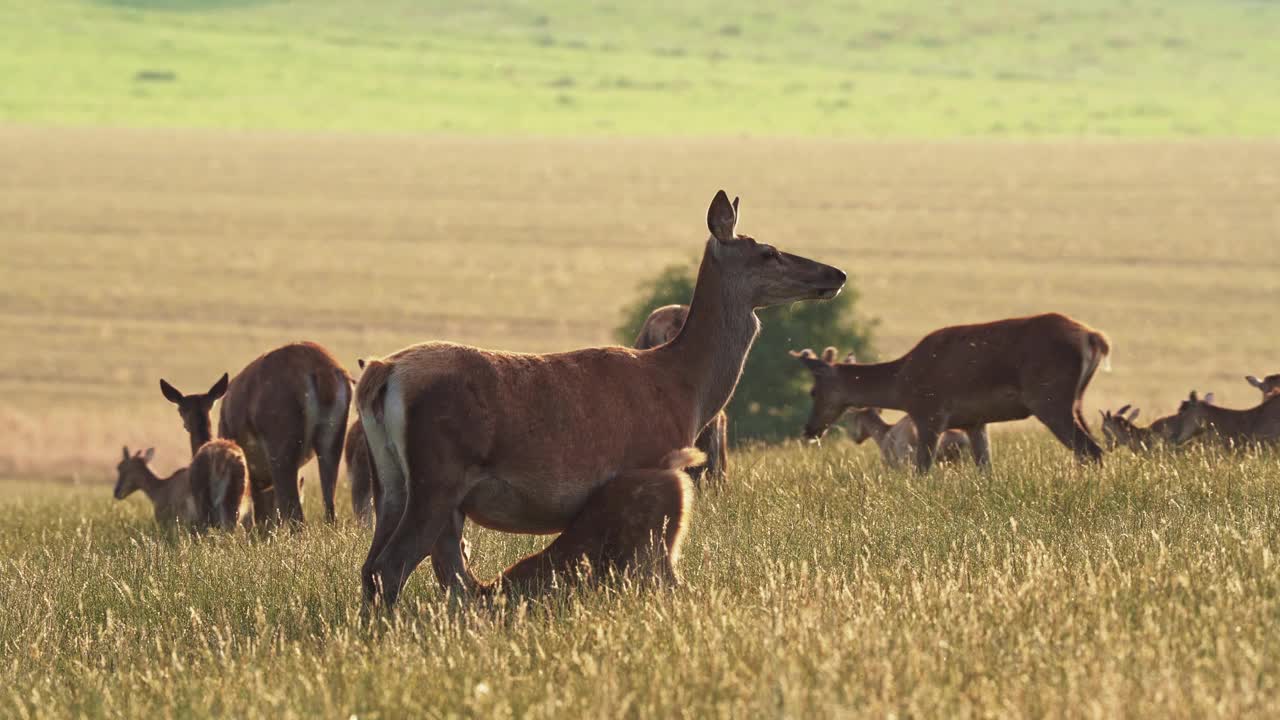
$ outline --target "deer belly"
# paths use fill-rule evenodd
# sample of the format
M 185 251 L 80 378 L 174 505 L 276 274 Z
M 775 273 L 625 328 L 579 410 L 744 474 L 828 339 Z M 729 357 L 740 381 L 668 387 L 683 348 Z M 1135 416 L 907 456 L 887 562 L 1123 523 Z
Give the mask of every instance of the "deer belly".
M 961 427 L 969 425 L 1019 420 L 1030 416 L 1030 411 L 1022 399 L 1020 390 L 1013 387 L 1003 387 L 991 392 L 978 395 L 963 396 L 957 399 L 949 410 L 951 427 Z
M 473 477 L 474 486 L 459 508 L 470 519 L 483 527 L 506 532 L 532 534 L 550 534 L 562 531 L 581 510 L 594 487 L 589 485 L 578 491 L 563 487 L 547 492 L 529 492 L 525 488 L 532 486 L 546 488 L 549 484 L 520 482 L 520 478 L 505 479 L 489 471 L 481 471 Z

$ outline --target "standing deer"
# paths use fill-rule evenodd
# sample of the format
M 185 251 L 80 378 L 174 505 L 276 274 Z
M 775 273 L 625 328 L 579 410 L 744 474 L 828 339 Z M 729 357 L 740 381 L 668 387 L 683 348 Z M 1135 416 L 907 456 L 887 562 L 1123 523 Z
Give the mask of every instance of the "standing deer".
M 197 453 L 190 467 L 180 469 L 165 479 L 156 476 L 147 465 L 154 457 L 154 448 L 131 455 L 127 446 L 123 448 L 123 457 L 117 468 L 118 478 L 113 495 L 118 500 L 123 500 L 136 490 L 142 490 L 153 504 L 156 521 L 162 524 L 180 523 L 197 530 L 215 527 L 232 530 L 239 520 L 246 498 L 245 490 L 247 469 L 242 455 L 234 444 L 214 441 Z
M 695 445 L 706 457 L 705 468 L 693 468 L 688 473 L 697 485 L 704 472 L 711 483 L 724 483 L 728 474 L 727 439 L 727 414 L 722 410 L 698 435 Z M 655 310 L 649 315 L 633 345 L 636 349 L 647 350 L 669 342 L 677 336 L 684 325 L 688 312 L 688 305 L 668 305 Z
M 809 439 L 820 438 L 848 407 L 874 407 L 901 410 L 909 414 L 919 433 L 916 466 L 923 473 L 932 465 L 939 435 L 948 428 L 961 428 L 968 434 L 978 466 L 990 465 L 990 449 L 986 424 L 1036 417 L 1080 459 L 1101 462 L 1102 450 L 1090 435 L 1081 411 L 1081 398 L 1099 365 L 1111 351 L 1104 335 L 1060 314 L 1046 314 L 979 324 L 947 327 L 930 333 L 901 358 L 883 363 L 833 363 L 834 355 L 822 359 L 809 350 L 793 353 L 814 375 L 813 408 L 804 432 Z
M 1256 376 L 1250 375 L 1246 376 L 1246 381 L 1252 386 L 1260 390 L 1264 399 L 1275 394 L 1280 394 L 1280 373 L 1276 373 L 1267 376 L 1260 380 Z
M 1271 444 L 1280 442 L 1280 394 L 1267 395 L 1261 404 L 1252 408 L 1240 410 L 1219 407 L 1213 404 L 1213 393 L 1207 393 L 1202 400 L 1193 390 L 1172 418 L 1164 434 L 1170 441 L 1181 444 L 1196 434 L 1203 432 L 1227 447 L 1255 444 Z
M 229 382 L 225 374 L 206 395 L 186 396 L 162 379 L 162 393 L 177 406 L 190 435 L 193 450 L 208 440 L 209 414 L 214 400 L 221 396 L 218 436 L 234 441 L 242 448 L 248 462 L 255 521 L 262 526 L 279 518 L 300 523 L 303 519 L 297 470 L 314 456 L 318 461 L 326 519 L 331 522 L 335 519 L 334 495 L 351 397 L 351 378 L 328 351 L 313 342 L 287 344 L 258 357 Z
M 685 505 L 684 475 L 664 464 L 672 453 L 686 448 L 729 401 L 760 325 L 754 309 L 777 304 L 834 297 L 844 285 L 846 275 L 836 268 L 787 253 L 737 233 L 737 205 L 720 190 L 710 204 L 707 220 L 710 231 L 686 323 L 674 340 L 650 350 L 604 347 L 544 355 L 507 353 L 439 342 L 416 345 L 367 363 L 357 387 L 357 405 L 381 489 L 373 541 L 362 572 L 364 599 L 393 606 L 411 572 L 429 553 L 439 583 L 471 593 L 481 589 L 467 568 L 460 545 L 465 518 L 504 532 L 551 534 L 586 522 L 600 528 L 625 527 L 629 517 L 659 517 L 666 528 L 661 575 L 676 579 L 676 541 L 690 514 L 668 514 L 662 507 Z M 580 517 L 598 490 L 634 487 L 632 503 L 605 503 L 605 516 Z M 606 552 L 608 536 L 582 541 L 600 551 L 608 567 L 631 563 L 646 551 L 641 546 Z
M 915 455 L 918 441 L 918 434 L 915 426 L 909 416 L 904 416 L 891 425 L 882 418 L 878 408 L 865 408 L 854 411 L 848 424 L 853 442 L 860 444 L 869 439 L 874 440 L 880 451 L 882 461 L 890 468 L 899 468 Z M 936 461 L 940 463 L 958 462 L 965 451 L 971 451 L 969 438 L 963 431 L 948 429 L 940 435 L 935 456 Z

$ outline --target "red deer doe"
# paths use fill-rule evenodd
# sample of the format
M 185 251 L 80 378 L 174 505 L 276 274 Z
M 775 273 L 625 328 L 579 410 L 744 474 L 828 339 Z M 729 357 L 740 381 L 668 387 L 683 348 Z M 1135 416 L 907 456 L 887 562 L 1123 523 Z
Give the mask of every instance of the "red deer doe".
M 205 395 L 184 396 L 166 381 L 160 381 L 164 396 L 177 405 L 190 435 L 193 450 L 208 439 L 209 415 L 214 399 L 222 395 L 218 436 L 235 441 L 243 450 L 249 466 L 255 521 L 262 526 L 279 518 L 300 523 L 303 519 L 297 470 L 314 456 L 318 462 L 327 521 L 335 520 L 334 495 L 351 397 L 351 378 L 326 349 L 312 342 L 288 344 L 258 357 L 228 382 L 226 375 Z
M 865 408 L 852 412 L 852 418 L 848 423 L 852 441 L 860 444 L 871 438 L 878 445 L 883 463 L 890 468 L 900 468 L 915 455 L 919 436 L 910 416 L 904 416 L 892 425 L 883 419 L 879 408 Z M 951 463 L 960 461 L 964 453 L 971 450 L 969 438 L 963 431 L 948 429 L 940 435 L 934 458 L 940 463 Z
M 1193 390 L 1172 418 L 1165 432 L 1166 439 L 1179 444 L 1202 432 L 1228 447 L 1258 444 L 1271 444 L 1280 441 L 1280 394 L 1266 395 L 1262 403 L 1252 408 L 1240 410 L 1219 407 L 1213 404 L 1213 393 L 1207 393 L 1202 400 Z
M 727 415 L 723 410 L 699 433 L 695 446 L 706 456 L 706 465 L 702 468 L 692 468 L 688 472 L 696 484 L 700 484 L 701 477 L 705 474 L 711 483 L 721 483 L 727 480 L 728 470 L 727 443 Z M 649 315 L 633 345 L 636 349 L 647 350 L 669 342 L 679 334 L 687 317 L 688 305 L 668 305 L 655 310 Z
M 163 524 L 180 523 L 196 530 L 218 527 L 227 530 L 234 529 L 244 513 L 246 501 L 247 469 L 243 456 L 233 442 L 213 441 L 200 449 L 189 468 L 183 468 L 166 478 L 157 477 L 147 465 L 154 456 L 154 448 L 131 455 L 127 447 L 123 448 L 123 458 L 117 468 L 118 478 L 113 495 L 118 500 L 123 500 L 136 490 L 142 490 L 153 504 L 156 520 Z
M 940 433 L 949 428 L 963 429 L 969 436 L 977 465 L 990 466 L 990 449 L 986 424 L 1035 417 L 1082 460 L 1101 461 L 1102 451 L 1089 432 L 1081 411 L 1081 398 L 1098 366 L 1111 350 L 1105 336 L 1061 314 L 1046 314 L 979 324 L 947 327 L 930 333 L 900 359 L 882 363 L 834 363 L 814 355 L 812 351 L 792 352 L 814 375 L 813 408 L 805 429 L 806 438 L 817 439 L 850 407 L 874 407 L 901 410 L 909 415 L 919 432 L 916 465 L 921 472 L 930 469 Z
M 730 399 L 760 325 L 754 309 L 777 304 L 835 297 L 845 282 L 844 272 L 736 234 L 737 206 L 720 190 L 710 205 L 707 218 L 710 231 L 687 320 L 677 338 L 652 350 L 606 347 L 543 355 L 507 353 L 438 342 L 407 347 L 383 359 L 368 362 L 357 388 L 357 405 L 381 489 L 373 542 L 361 573 L 365 600 L 394 605 L 409 575 L 428 553 L 440 584 L 470 592 L 482 590 L 466 566 L 460 545 L 465 518 L 504 532 L 548 534 L 583 525 L 605 529 L 624 526 L 637 515 L 654 521 L 648 531 L 664 533 L 662 575 L 676 578 L 676 542 L 690 515 L 663 509 L 685 506 L 684 474 L 670 470 L 669 454 L 687 448 Z M 579 539 L 580 547 L 596 547 L 608 569 L 633 562 L 647 551 L 642 547 L 605 550 L 607 537 Z M 630 485 L 633 502 L 603 502 L 602 516 L 581 517 L 599 491 L 625 495 Z
M 1260 380 L 1255 376 L 1249 375 L 1245 378 L 1248 383 L 1262 392 L 1264 399 L 1275 394 L 1280 394 L 1280 373 L 1276 373 L 1267 376 Z

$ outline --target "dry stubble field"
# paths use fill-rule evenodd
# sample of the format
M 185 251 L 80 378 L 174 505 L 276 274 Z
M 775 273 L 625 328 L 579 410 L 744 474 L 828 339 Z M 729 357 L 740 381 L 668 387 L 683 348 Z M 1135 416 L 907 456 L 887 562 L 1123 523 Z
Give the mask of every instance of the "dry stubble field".
M 741 452 L 729 491 L 700 497 L 683 564 L 688 586 L 671 594 L 624 587 L 490 609 L 445 604 L 424 572 L 412 579 L 397 619 L 367 627 L 359 619 L 355 571 L 369 538 L 349 522 L 263 539 L 216 537 L 195 541 L 158 532 L 142 499 L 113 503 L 106 482 L 121 443 L 158 445 L 161 467 L 180 463 L 185 442 L 176 416 L 155 389 L 158 375 L 194 389 L 285 340 L 310 336 L 350 359 L 432 336 L 538 351 L 604 341 L 635 284 L 659 266 L 697 257 L 708 195 L 720 185 L 743 196 L 743 230 L 847 268 L 864 294 L 864 311 L 880 318 L 879 349 L 888 356 L 937 325 L 1058 308 L 1111 333 L 1116 370 L 1099 376 L 1087 398 L 1092 408 L 1134 400 L 1167 411 L 1188 387 L 1213 388 L 1231 405 L 1255 399 L 1238 375 L 1277 370 L 1268 322 L 1276 306 L 1280 147 L 1274 143 L 844 143 L 767 140 L 499 140 L 6 129 L 0 132 L 0 251 L 4 256 L 1 475 L 6 477 L 0 537 L 0 700 L 16 716 L 448 717 L 685 716 L 1273 716 L 1280 709 L 1277 652 L 1280 463 L 1273 453 L 1109 456 L 1104 469 L 1078 470 L 1042 431 L 1000 435 L 991 476 L 964 466 L 919 478 L 884 470 L 868 448 L 783 446 Z M 544 540 L 471 532 L 481 577 Z
M 705 234 L 704 207 L 716 187 L 743 196 L 744 231 L 846 268 L 863 294 L 863 311 L 880 319 L 878 346 L 884 357 L 903 351 L 924 332 L 943 325 L 1051 310 L 1061 310 L 1109 333 L 1115 348 L 1114 373 L 1099 375 L 1087 397 L 1090 409 L 1139 402 L 1146 412 L 1169 411 L 1190 388 L 1214 389 L 1227 405 L 1251 402 L 1255 394 L 1238 376 L 1280 370 L 1269 328 L 1280 288 L 1280 144 L 1272 142 L 956 142 L 868 143 L 786 140 L 530 140 L 7 128 L 0 132 L 0 246 L 7 277 L 0 287 L 0 329 L 9 340 L 0 349 L 0 470 L 10 475 L 52 471 L 102 475 L 122 442 L 156 444 L 163 464 L 180 462 L 185 442 L 155 383 L 160 375 L 192 392 L 284 341 L 307 337 L 333 348 L 346 363 L 424 339 L 441 338 L 517 350 L 549 351 L 605 342 L 638 283 L 666 264 L 696 262 Z M 798 345 L 822 344 L 823 338 L 796 338 Z

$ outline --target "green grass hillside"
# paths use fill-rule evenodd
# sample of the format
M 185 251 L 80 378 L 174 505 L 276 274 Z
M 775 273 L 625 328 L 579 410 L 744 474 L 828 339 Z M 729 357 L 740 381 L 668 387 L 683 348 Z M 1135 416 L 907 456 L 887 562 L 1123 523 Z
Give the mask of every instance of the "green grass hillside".
M 1082 0 L 1066 4 L 1052 0 L 950 2 L 878 0 L 781 6 L 772 2 L 527 3 L 498 0 L 481 4 L 388 0 L 372 5 L 351 0 L 39 0 L 0 0 L 0 123 L 521 134 L 730 134 L 842 136 L 1271 135 L 1280 124 L 1280 43 L 1274 42 L 1280 4 L 1268 2 Z

